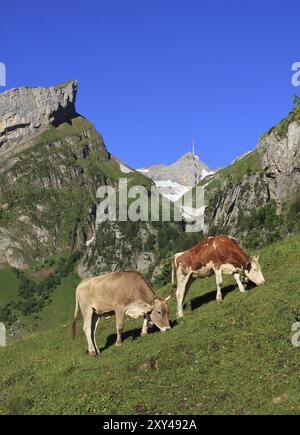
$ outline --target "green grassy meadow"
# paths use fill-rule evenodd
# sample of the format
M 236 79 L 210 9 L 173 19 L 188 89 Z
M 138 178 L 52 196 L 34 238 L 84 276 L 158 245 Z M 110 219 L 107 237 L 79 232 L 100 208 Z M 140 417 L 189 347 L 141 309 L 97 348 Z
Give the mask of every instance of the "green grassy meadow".
M 261 264 L 267 282 L 265 286 L 252 288 L 244 295 L 240 294 L 232 277 L 225 278 L 222 304 L 215 301 L 215 278 L 195 281 L 186 298 L 185 317 L 177 322 L 175 316 L 175 297 L 172 298 L 171 309 L 172 330 L 164 334 L 154 331 L 146 337 L 138 338 L 143 321 L 126 320 L 123 345 L 119 348 L 114 347 L 115 333 L 114 317 L 99 321 L 97 340 L 102 353 L 98 358 L 92 358 L 85 354 L 86 344 L 82 329 L 82 321 L 78 321 L 77 336 L 73 342 L 70 338 L 70 329 L 74 308 L 74 294 L 77 278 L 71 273 L 51 295 L 51 303 L 42 309 L 35 332 L 23 339 L 11 339 L 6 348 L 0 348 L 0 414 L 282 414 L 300 414 L 300 349 L 291 345 L 292 325 L 296 320 L 300 307 L 300 236 L 295 236 L 269 246 L 262 251 Z M 17 290 L 16 283 L 7 269 L 0 269 L 0 302 L 9 298 L 8 287 L 13 295 Z M 160 294 L 167 296 L 172 290 L 170 285 L 159 290 Z

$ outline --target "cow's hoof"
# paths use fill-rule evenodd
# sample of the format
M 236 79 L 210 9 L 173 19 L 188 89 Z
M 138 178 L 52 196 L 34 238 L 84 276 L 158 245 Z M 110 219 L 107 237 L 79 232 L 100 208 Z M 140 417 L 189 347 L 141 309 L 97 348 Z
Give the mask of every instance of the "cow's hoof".
M 89 356 L 93 357 L 97 357 L 98 355 L 99 354 L 95 351 L 91 351 L 90 353 L 89 351 Z
M 182 319 L 184 317 L 183 314 L 179 314 L 177 313 L 176 315 L 177 319 Z
M 223 299 L 222 300 L 222 296 L 221 298 L 217 298 L 216 301 L 219 303 L 221 303 Z
M 149 334 L 148 333 L 142 332 L 140 335 L 140 337 L 145 337 Z
M 122 344 L 123 343 L 116 343 L 116 347 L 120 347 Z

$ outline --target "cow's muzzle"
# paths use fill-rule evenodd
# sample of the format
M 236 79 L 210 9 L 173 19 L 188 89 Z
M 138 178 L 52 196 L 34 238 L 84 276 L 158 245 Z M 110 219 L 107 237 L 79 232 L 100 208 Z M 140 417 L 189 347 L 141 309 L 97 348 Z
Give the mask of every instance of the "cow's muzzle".
M 162 333 L 166 332 L 166 331 L 171 329 L 171 327 L 163 327 L 162 329 L 161 327 L 161 332 L 164 332 Z

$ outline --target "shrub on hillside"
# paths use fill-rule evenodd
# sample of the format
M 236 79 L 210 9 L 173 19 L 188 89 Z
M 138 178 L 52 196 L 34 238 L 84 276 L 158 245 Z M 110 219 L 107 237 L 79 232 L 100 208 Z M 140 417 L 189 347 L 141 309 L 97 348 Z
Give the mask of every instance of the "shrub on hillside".
M 285 230 L 288 234 L 300 231 L 300 196 L 299 194 L 289 206 L 286 215 L 284 228 Z
M 269 203 L 262 207 L 252 211 L 251 213 L 243 214 L 239 214 L 238 231 L 243 233 L 243 241 L 246 247 L 254 249 L 271 243 L 276 240 L 280 239 L 282 234 L 283 217 L 278 215 L 275 201 L 270 201 Z
M 171 280 L 171 268 L 172 258 L 174 254 L 170 252 L 169 253 L 166 258 L 162 260 L 161 266 L 161 270 L 158 276 L 156 276 L 153 282 L 154 286 L 154 287 L 159 288 L 164 286 L 168 284 Z

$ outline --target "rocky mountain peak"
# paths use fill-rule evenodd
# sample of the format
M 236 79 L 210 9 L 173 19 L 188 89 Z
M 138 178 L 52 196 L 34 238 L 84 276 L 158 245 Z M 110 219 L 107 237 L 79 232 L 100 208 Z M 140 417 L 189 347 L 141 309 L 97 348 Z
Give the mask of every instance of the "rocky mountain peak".
M 148 177 L 157 182 L 164 181 L 168 181 L 179 184 L 183 186 L 192 187 L 196 185 L 199 181 L 212 172 L 207 165 L 200 160 L 199 156 L 192 153 L 193 152 L 188 152 L 181 157 L 174 163 L 170 165 L 160 164 L 156 165 L 146 168 L 141 169 L 140 172 L 141 172 Z
M 57 126 L 61 123 L 70 120 L 75 114 L 75 105 L 77 90 L 77 81 L 68 81 L 52 87 L 27 87 L 15 88 L 0 94 L 0 157 L 3 157 L 18 148 L 18 145 L 47 129 L 51 125 Z

